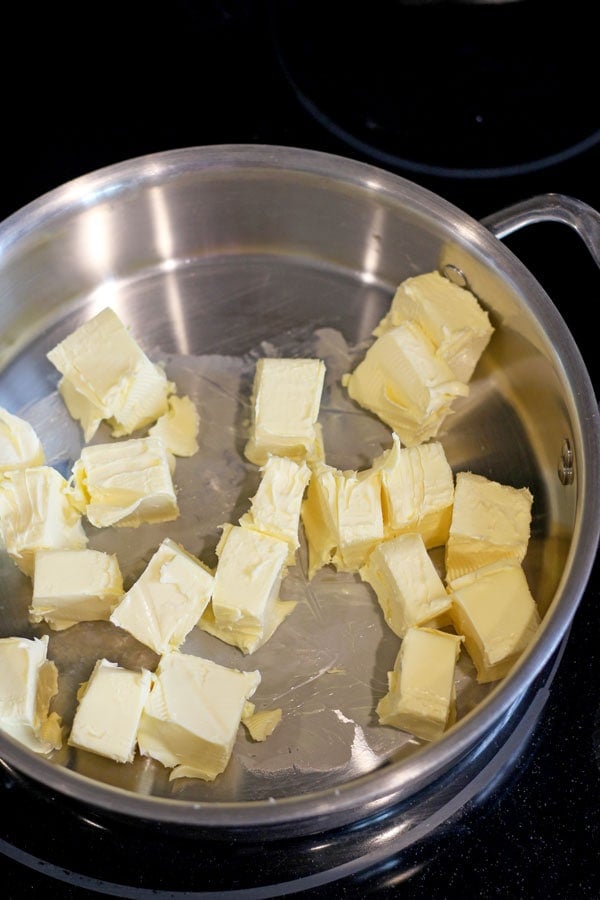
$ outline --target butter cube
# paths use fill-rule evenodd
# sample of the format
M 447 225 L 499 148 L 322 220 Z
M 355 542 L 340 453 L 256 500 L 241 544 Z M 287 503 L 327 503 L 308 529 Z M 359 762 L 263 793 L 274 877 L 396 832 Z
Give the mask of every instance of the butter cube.
M 388 673 L 388 693 L 378 702 L 377 711 L 380 724 L 393 726 L 428 741 L 438 739 L 455 720 L 456 716 L 455 686 L 454 681 L 456 662 L 460 653 L 462 636 L 426 628 L 410 627 L 405 634 L 392 672 Z
M 338 571 L 356 572 L 365 562 L 370 552 L 384 538 L 384 527 L 381 500 L 381 478 L 379 470 L 368 469 L 361 472 L 338 470 L 323 463 L 315 464 L 301 512 L 301 516 L 307 540 L 309 553 L 309 579 L 322 565 L 333 564 Z
M 80 549 L 86 546 L 88 539 L 82 525 L 80 512 L 71 501 L 67 482 L 56 469 L 48 465 L 6 472 L 0 480 L 0 542 L 21 571 L 31 577 L 34 567 L 34 558 L 37 551 L 45 549 Z
M 257 361 L 253 388 L 251 433 L 245 449 L 245 454 L 248 460 L 258 465 L 264 465 L 269 455 L 287 456 L 297 460 L 313 460 L 323 457 L 322 437 L 318 419 L 326 366 L 321 360 L 308 358 L 262 358 Z
M 71 483 L 71 494 L 73 501 L 95 527 L 120 526 L 136 527 L 143 523 L 154 523 L 170 521 L 178 517 L 179 511 L 171 473 L 172 459 L 161 439 L 154 437 L 146 437 L 105 444 L 98 444 L 84 447 L 73 468 Z
M 47 358 L 63 376 L 59 384 L 59 390 L 71 415 L 82 423 L 86 442 L 90 441 L 102 420 L 106 420 L 112 428 L 114 436 L 124 436 L 155 421 L 168 410 L 168 394 L 173 390 L 163 370 L 151 362 L 113 310 L 106 308 L 75 330 L 48 353 Z
M 408 628 L 434 622 L 436 627 L 449 623 L 448 615 L 451 604 L 451 599 L 427 551 L 421 535 L 417 533 L 406 533 L 380 543 L 369 556 L 365 565 L 360 570 L 360 577 L 374 589 L 388 626 L 400 637 L 404 636 Z
M 69 746 L 89 751 L 121 763 L 132 762 L 135 754 L 138 728 L 143 708 L 149 693 L 153 676 L 146 668 L 137 671 L 124 668 L 104 658 L 97 661 L 87 683 L 79 690 L 77 707 L 68 741 Z
M 58 675 L 55 663 L 47 659 L 48 635 L 39 638 L 29 639 L 18 637 L 0 638 L 0 728 L 35 752 L 46 754 L 61 747 L 62 741 L 60 717 L 55 713 L 49 713 L 50 703 L 58 691 Z
M 111 622 L 129 632 L 138 640 L 151 648 L 160 655 L 178 649 L 200 618 L 211 598 L 214 580 L 212 573 L 200 561 L 175 542 L 167 537 L 161 544 L 150 560 L 143 573 L 125 594 L 110 616 Z
M 405 446 L 413 446 L 436 436 L 442 423 L 451 411 L 452 403 L 459 397 L 469 395 L 469 386 L 457 379 L 448 365 L 435 351 L 435 346 L 427 335 L 412 321 L 407 321 L 377 338 L 367 351 L 365 357 L 352 372 L 342 378 L 350 397 L 363 407 L 376 415 L 396 433 Z
M 45 454 L 40 440 L 30 423 L 0 407 L 0 477 L 5 471 L 39 466 L 45 464 Z
M 34 557 L 33 591 L 29 617 L 34 624 L 45 620 L 54 630 L 63 630 L 78 622 L 108 620 L 111 612 L 123 594 L 123 583 L 117 556 L 91 549 L 69 550 L 39 550 Z
M 245 703 L 254 693 L 261 679 L 259 671 L 239 671 L 196 656 L 173 652 L 161 658 L 150 695 L 147 700 L 138 730 L 138 745 L 142 755 L 152 757 L 171 769 L 170 780 L 187 777 L 212 781 L 225 770 L 231 757 Z
M 401 447 L 398 436 L 393 433 L 393 446 L 374 461 L 373 468 L 380 470 L 382 485 L 382 504 L 386 537 L 415 531 L 421 534 L 427 549 L 443 545 L 447 542 L 452 515 L 454 496 L 454 476 L 441 443 L 434 441 L 412 447 Z
M 295 561 L 296 552 L 299 547 L 299 530 L 301 506 L 306 486 L 310 478 L 311 470 L 304 461 L 296 461 L 287 457 L 270 456 L 261 470 L 261 478 L 257 491 L 251 499 L 250 509 L 239 520 L 240 525 L 287 541 L 289 549 L 287 563 L 291 566 Z
M 373 332 L 374 336 L 379 336 L 409 320 L 416 322 L 432 342 L 438 355 L 446 362 L 457 380 L 468 383 L 481 356 L 488 344 L 494 331 L 488 315 L 472 292 L 451 282 L 436 271 L 405 279 L 398 287 L 388 312 Z
M 301 518 L 308 546 L 308 572 L 309 580 L 322 567 L 332 562 L 338 546 L 338 482 L 343 473 L 323 462 L 315 465 L 301 509 Z
M 458 472 L 456 478 L 453 511 L 445 553 L 446 581 L 451 582 L 462 575 L 490 564 L 497 560 L 511 558 L 521 563 L 526 553 L 530 536 L 531 512 L 533 497 L 527 488 L 515 488 L 469 472 Z
M 485 683 L 504 677 L 533 638 L 540 623 L 539 611 L 529 589 L 525 574 L 519 562 L 514 559 L 506 559 L 478 569 L 452 581 L 450 587 L 452 599 L 451 616 L 455 629 L 464 635 L 466 649 L 476 668 L 478 682 Z
M 197 440 L 200 426 L 199 414 L 192 400 L 187 396 L 179 397 L 174 395 L 169 398 L 168 412 L 159 417 L 157 421 L 149 430 L 148 434 L 162 439 L 169 452 L 176 456 L 189 457 L 195 454 L 199 448 Z
M 245 653 L 252 653 L 266 642 L 285 618 L 292 612 L 296 604 L 292 601 L 282 602 L 279 598 L 279 589 L 286 571 L 289 546 L 285 540 L 244 527 L 227 524 L 223 528 L 222 536 L 217 547 L 218 562 L 214 580 L 212 600 L 199 621 L 200 628 L 226 642 L 238 647 Z

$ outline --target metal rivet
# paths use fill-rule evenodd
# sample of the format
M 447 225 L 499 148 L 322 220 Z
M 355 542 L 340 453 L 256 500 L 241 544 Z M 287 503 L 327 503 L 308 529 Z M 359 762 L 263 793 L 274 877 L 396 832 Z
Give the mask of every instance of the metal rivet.
M 569 439 L 565 438 L 562 443 L 560 454 L 558 469 L 558 475 L 560 480 L 563 485 L 568 485 L 573 483 L 574 479 L 574 454 Z
M 453 283 L 461 287 L 467 287 L 468 281 L 463 271 L 458 267 L 452 264 L 446 264 L 443 268 L 443 272 L 446 278 Z

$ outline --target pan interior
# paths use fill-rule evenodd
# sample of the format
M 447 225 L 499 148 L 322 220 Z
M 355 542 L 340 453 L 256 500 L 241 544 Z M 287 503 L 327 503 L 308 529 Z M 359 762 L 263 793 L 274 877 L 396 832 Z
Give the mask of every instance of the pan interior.
M 257 359 L 263 356 L 309 356 L 324 359 L 327 371 L 321 414 L 327 462 L 343 469 L 361 469 L 391 444 L 390 429 L 348 399 L 340 380 L 363 356 L 400 280 L 456 259 L 477 288 L 482 268 L 475 255 L 454 253 L 449 229 L 433 237 L 410 210 L 403 215 L 385 207 L 378 223 L 373 221 L 374 198 L 334 191 L 334 213 L 325 211 L 326 190 L 320 180 L 314 189 L 322 205 L 314 212 L 304 190 L 298 206 L 302 227 L 283 218 L 279 201 L 258 212 L 260 240 L 248 240 L 261 192 L 250 175 L 243 180 L 233 213 L 226 210 L 206 178 L 187 205 L 166 187 L 163 198 L 169 210 L 181 210 L 182 239 L 172 222 L 169 254 L 160 248 L 160 228 L 154 223 L 151 242 L 132 236 L 126 252 L 119 244 L 130 216 L 131 200 L 98 202 L 115 226 L 111 254 L 89 235 L 91 210 L 79 209 L 55 231 L 56 250 L 42 243 L 11 260 L 13 333 L 19 334 L 0 371 L 0 405 L 30 421 L 40 436 L 49 462 L 67 477 L 83 446 L 80 428 L 69 416 L 56 389 L 58 374 L 46 359 L 46 351 L 105 306 L 112 306 L 150 357 L 165 366 L 168 377 L 196 403 L 201 419 L 200 450 L 193 458 L 177 460 L 175 472 L 181 515 L 175 522 L 132 529 L 87 529 L 90 547 L 117 554 L 127 588 L 138 576 L 163 537 L 171 537 L 212 567 L 221 524 L 238 522 L 257 486 L 261 472 L 242 456 L 249 425 L 251 384 Z M 296 608 L 264 646 L 249 657 L 195 628 L 181 649 L 239 669 L 260 669 L 263 680 L 253 700 L 260 709 L 283 708 L 282 723 L 265 742 L 253 742 L 241 727 L 228 770 L 213 783 L 189 779 L 170 781 L 160 763 L 139 756 L 127 766 L 64 745 L 48 762 L 105 784 L 148 796 L 206 802 L 269 800 L 337 786 L 413 756 L 424 745 L 406 733 L 378 725 L 374 710 L 398 651 L 399 639 L 388 630 L 372 591 L 359 577 L 324 568 L 309 582 L 303 535 L 298 561 L 283 582 L 281 598 L 299 601 Z M 567 558 L 573 528 L 574 498 L 560 496 L 553 464 L 568 418 L 553 362 L 544 356 L 544 341 L 510 288 L 492 271 L 479 293 L 497 330 L 471 381 L 469 397 L 457 401 L 439 436 L 454 472 L 470 470 L 515 487 L 528 486 L 534 497 L 532 536 L 525 564 L 530 587 L 543 613 L 552 601 Z M 28 622 L 31 583 L 4 554 L 0 558 L 0 635 L 49 636 L 49 655 L 59 667 L 60 690 L 55 706 L 68 730 L 73 716 L 78 685 L 87 679 L 96 660 L 104 656 L 128 667 L 156 667 L 158 656 L 110 623 L 82 623 L 60 633 Z M 471 663 L 463 652 L 459 664 L 457 688 L 458 720 L 484 701 L 493 686 L 477 685 Z M 83 246 L 68 278 L 52 254 Z M 339 218 L 339 229 L 331 240 L 320 213 Z M 350 228 L 348 205 L 362 213 Z M 103 425 L 93 442 L 112 440 Z M 441 551 L 431 553 L 442 575 Z M 282 201 L 284 176 L 274 190 Z M 311 220 L 320 224 L 309 242 Z

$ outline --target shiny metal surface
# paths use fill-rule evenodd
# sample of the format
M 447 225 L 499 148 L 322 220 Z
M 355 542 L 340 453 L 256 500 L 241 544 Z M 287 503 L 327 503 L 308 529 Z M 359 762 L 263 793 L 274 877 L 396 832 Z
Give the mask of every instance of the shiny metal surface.
M 282 598 L 299 600 L 297 608 L 265 646 L 248 658 L 196 629 L 182 648 L 240 668 L 260 668 L 264 679 L 254 700 L 262 707 L 282 706 L 284 721 L 265 743 L 252 743 L 241 729 L 228 771 L 213 784 L 191 780 L 171 782 L 161 764 L 141 757 L 127 767 L 66 747 L 47 761 L 0 735 L 0 755 L 14 767 L 62 793 L 119 813 L 213 829 L 260 827 L 266 835 L 307 832 L 351 822 L 400 802 L 456 765 L 505 717 L 557 648 L 566 633 L 588 579 L 599 539 L 599 416 L 593 389 L 579 352 L 551 300 L 523 265 L 483 226 L 437 196 L 380 169 L 320 153 L 276 147 L 226 146 L 183 149 L 124 162 L 64 185 L 15 214 L 0 226 L 0 404 L 29 420 L 41 436 L 49 461 L 67 475 L 82 447 L 80 428 L 69 418 L 56 391 L 58 375 L 44 356 L 59 340 L 106 305 L 112 305 L 153 360 L 165 362 L 168 376 L 197 402 L 202 422 L 199 454 L 175 466 L 182 515 L 175 523 L 132 529 L 88 529 L 91 546 L 117 553 L 128 586 L 138 575 L 156 546 L 168 534 L 211 565 L 221 524 L 238 520 L 258 482 L 258 471 L 243 458 L 254 364 L 261 355 L 315 355 L 326 360 L 327 376 L 321 415 L 328 461 L 342 468 L 362 468 L 391 442 L 388 428 L 348 402 L 339 379 L 362 356 L 399 280 L 435 268 L 458 268 L 491 315 L 497 330 L 473 378 L 469 397 L 460 401 L 439 436 L 455 471 L 468 469 L 516 486 L 528 486 L 534 495 L 533 528 L 524 570 L 545 618 L 537 640 L 502 684 L 479 687 L 464 653 L 459 668 L 457 725 L 430 747 L 396 730 L 378 726 L 373 713 L 398 647 L 366 585 L 356 577 L 323 570 L 307 582 L 305 546 L 282 588 Z M 101 654 L 130 666 L 157 664 L 153 653 L 108 623 L 93 623 L 48 635 L 60 676 L 58 707 L 68 727 L 73 714 L 76 689 Z M 0 559 L 1 635 L 42 634 L 47 629 L 27 623 L 30 583 L 4 555 Z M 566 440 L 573 450 L 572 483 L 564 485 L 557 470 Z

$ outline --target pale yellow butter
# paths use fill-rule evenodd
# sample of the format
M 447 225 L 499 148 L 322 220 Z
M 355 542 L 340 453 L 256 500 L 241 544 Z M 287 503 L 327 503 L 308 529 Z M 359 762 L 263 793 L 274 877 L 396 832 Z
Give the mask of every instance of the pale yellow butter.
M 405 446 L 413 446 L 436 436 L 445 418 L 450 414 L 453 402 L 459 397 L 468 396 L 469 386 L 457 379 L 447 363 L 436 354 L 434 345 L 427 335 L 412 321 L 407 321 L 377 338 L 367 351 L 365 357 L 352 372 L 342 378 L 350 397 L 363 407 L 374 413 L 396 433 Z
M 200 420 L 198 412 L 192 400 L 187 396 L 179 397 L 173 394 L 169 399 L 169 408 L 149 430 L 148 434 L 161 438 L 168 450 L 176 456 L 185 457 L 192 457 L 199 450 L 198 439 Z
M 7 471 L 44 465 L 46 461 L 43 446 L 37 434 L 30 423 L 0 407 L 0 476 Z
M 251 499 L 250 510 L 240 517 L 239 524 L 287 541 L 289 549 L 287 563 L 293 565 L 299 545 L 299 530 L 301 506 L 306 486 L 310 480 L 311 471 L 306 462 L 284 457 L 270 456 L 261 470 L 261 478 L 256 493 Z
M 129 632 L 138 640 L 151 648 L 159 655 L 178 649 L 200 618 L 212 596 L 214 577 L 208 568 L 199 560 L 174 541 L 166 538 L 151 558 L 142 574 L 125 594 L 110 616 L 111 622 Z
M 446 581 L 450 582 L 469 572 L 505 558 L 512 558 L 521 563 L 526 553 L 530 536 L 532 495 L 529 489 L 512 487 L 469 472 L 460 472 L 456 474 L 453 511 L 445 553 Z
M 462 636 L 427 628 L 412 627 L 405 633 L 393 670 L 388 673 L 388 692 L 379 702 L 376 709 L 380 724 L 393 726 L 428 741 L 438 739 L 456 719 L 455 669 L 462 642 Z
M 29 576 L 33 575 L 34 558 L 37 551 L 45 549 L 81 549 L 87 545 L 88 539 L 82 524 L 80 512 L 71 501 L 67 482 L 57 470 L 49 466 L 40 466 L 7 472 L 0 479 L 0 541 L 9 555 L 20 569 Z
M 33 751 L 46 754 L 62 746 L 62 738 L 60 717 L 55 713 L 49 713 L 49 707 L 58 690 L 58 671 L 53 661 L 47 659 L 48 635 L 39 638 L 29 639 L 18 637 L 0 638 L 0 728 Z
M 114 436 L 124 436 L 155 421 L 167 411 L 169 394 L 173 390 L 163 370 L 151 362 L 113 310 L 106 308 L 79 327 L 51 350 L 46 356 L 63 376 L 58 387 L 72 416 L 80 420 L 86 441 L 91 440 L 100 422 L 105 419 L 112 427 Z
M 138 742 L 140 753 L 158 760 L 166 767 L 172 769 L 170 779 L 189 777 L 212 781 L 225 770 L 231 757 L 245 704 L 260 684 L 261 678 L 259 671 L 242 671 L 226 667 L 207 659 L 174 651 L 161 658 L 150 694 L 146 702 L 138 730 Z
M 455 629 L 464 635 L 466 649 L 476 668 L 478 682 L 485 683 L 499 679 L 506 675 L 533 638 L 540 623 L 540 616 L 535 602 L 530 592 L 525 574 L 519 562 L 514 559 L 505 559 L 478 569 L 452 581 L 450 587 L 452 598 L 451 616 Z
M 89 679 L 78 695 L 78 704 L 68 740 L 70 746 L 89 751 L 122 763 L 132 762 L 135 756 L 137 733 L 142 712 L 151 687 L 152 675 L 147 669 L 129 670 L 104 658 L 97 661 Z
M 420 533 L 427 549 L 444 545 L 448 538 L 454 499 L 454 476 L 442 444 L 436 440 L 410 447 L 401 447 L 399 437 L 393 433 L 393 446 L 373 462 L 373 469 L 380 469 L 382 485 L 382 504 L 386 537 L 413 531 Z
M 315 460 L 323 457 L 322 433 L 318 420 L 326 366 L 320 359 L 304 358 L 262 358 L 257 361 L 253 387 L 251 433 L 244 452 L 250 462 L 263 466 L 270 455 L 287 456 L 297 460 Z
M 78 622 L 108 620 L 111 613 L 123 594 L 123 582 L 117 556 L 100 551 L 86 548 L 78 550 L 40 550 L 35 555 L 34 564 L 32 601 L 29 612 L 30 620 L 35 623 L 45 621 L 55 630 L 65 629 Z
M 331 563 L 338 545 L 338 481 L 342 474 L 339 470 L 324 463 L 319 463 L 315 465 L 301 509 L 301 518 L 308 547 L 308 574 L 310 580 L 319 569 Z
M 176 493 L 172 478 L 173 458 L 159 438 L 150 436 L 112 443 L 91 445 L 83 448 L 79 460 L 74 464 L 71 482 L 71 494 L 73 501 L 95 527 L 119 526 L 135 527 L 141 524 L 171 521 L 179 515 Z
M 451 599 L 427 551 L 421 535 L 417 533 L 406 533 L 380 543 L 370 554 L 365 565 L 360 570 L 361 578 L 372 586 L 384 614 L 385 620 L 394 633 L 402 638 L 409 627 L 423 625 L 434 620 L 436 626 L 450 623 L 447 615 L 450 609 Z
M 254 741 L 261 742 L 265 740 L 270 736 L 281 721 L 282 717 L 282 708 L 256 711 L 254 704 L 246 702 L 242 716 L 242 723 L 247 729 L 251 737 Z
M 311 578 L 320 567 L 331 563 L 339 571 L 357 572 L 371 551 L 384 537 L 384 527 L 381 500 L 381 482 L 380 471 L 371 469 L 360 472 L 339 470 L 320 462 L 314 467 L 301 513 L 309 551 L 309 577 Z
M 379 336 L 409 320 L 417 323 L 432 342 L 438 355 L 446 362 L 458 380 L 468 384 L 482 354 L 486 348 L 494 331 L 488 315 L 472 292 L 451 282 L 436 271 L 405 279 L 397 288 L 388 312 L 372 333 Z
M 211 602 L 200 619 L 199 626 L 227 643 L 237 646 L 245 653 L 252 653 L 266 642 L 281 623 L 295 608 L 295 601 L 282 602 L 279 598 L 280 586 L 287 569 L 289 546 L 287 541 L 249 528 L 227 524 L 223 528 L 222 535 L 217 548 L 218 563 L 216 568 Z

